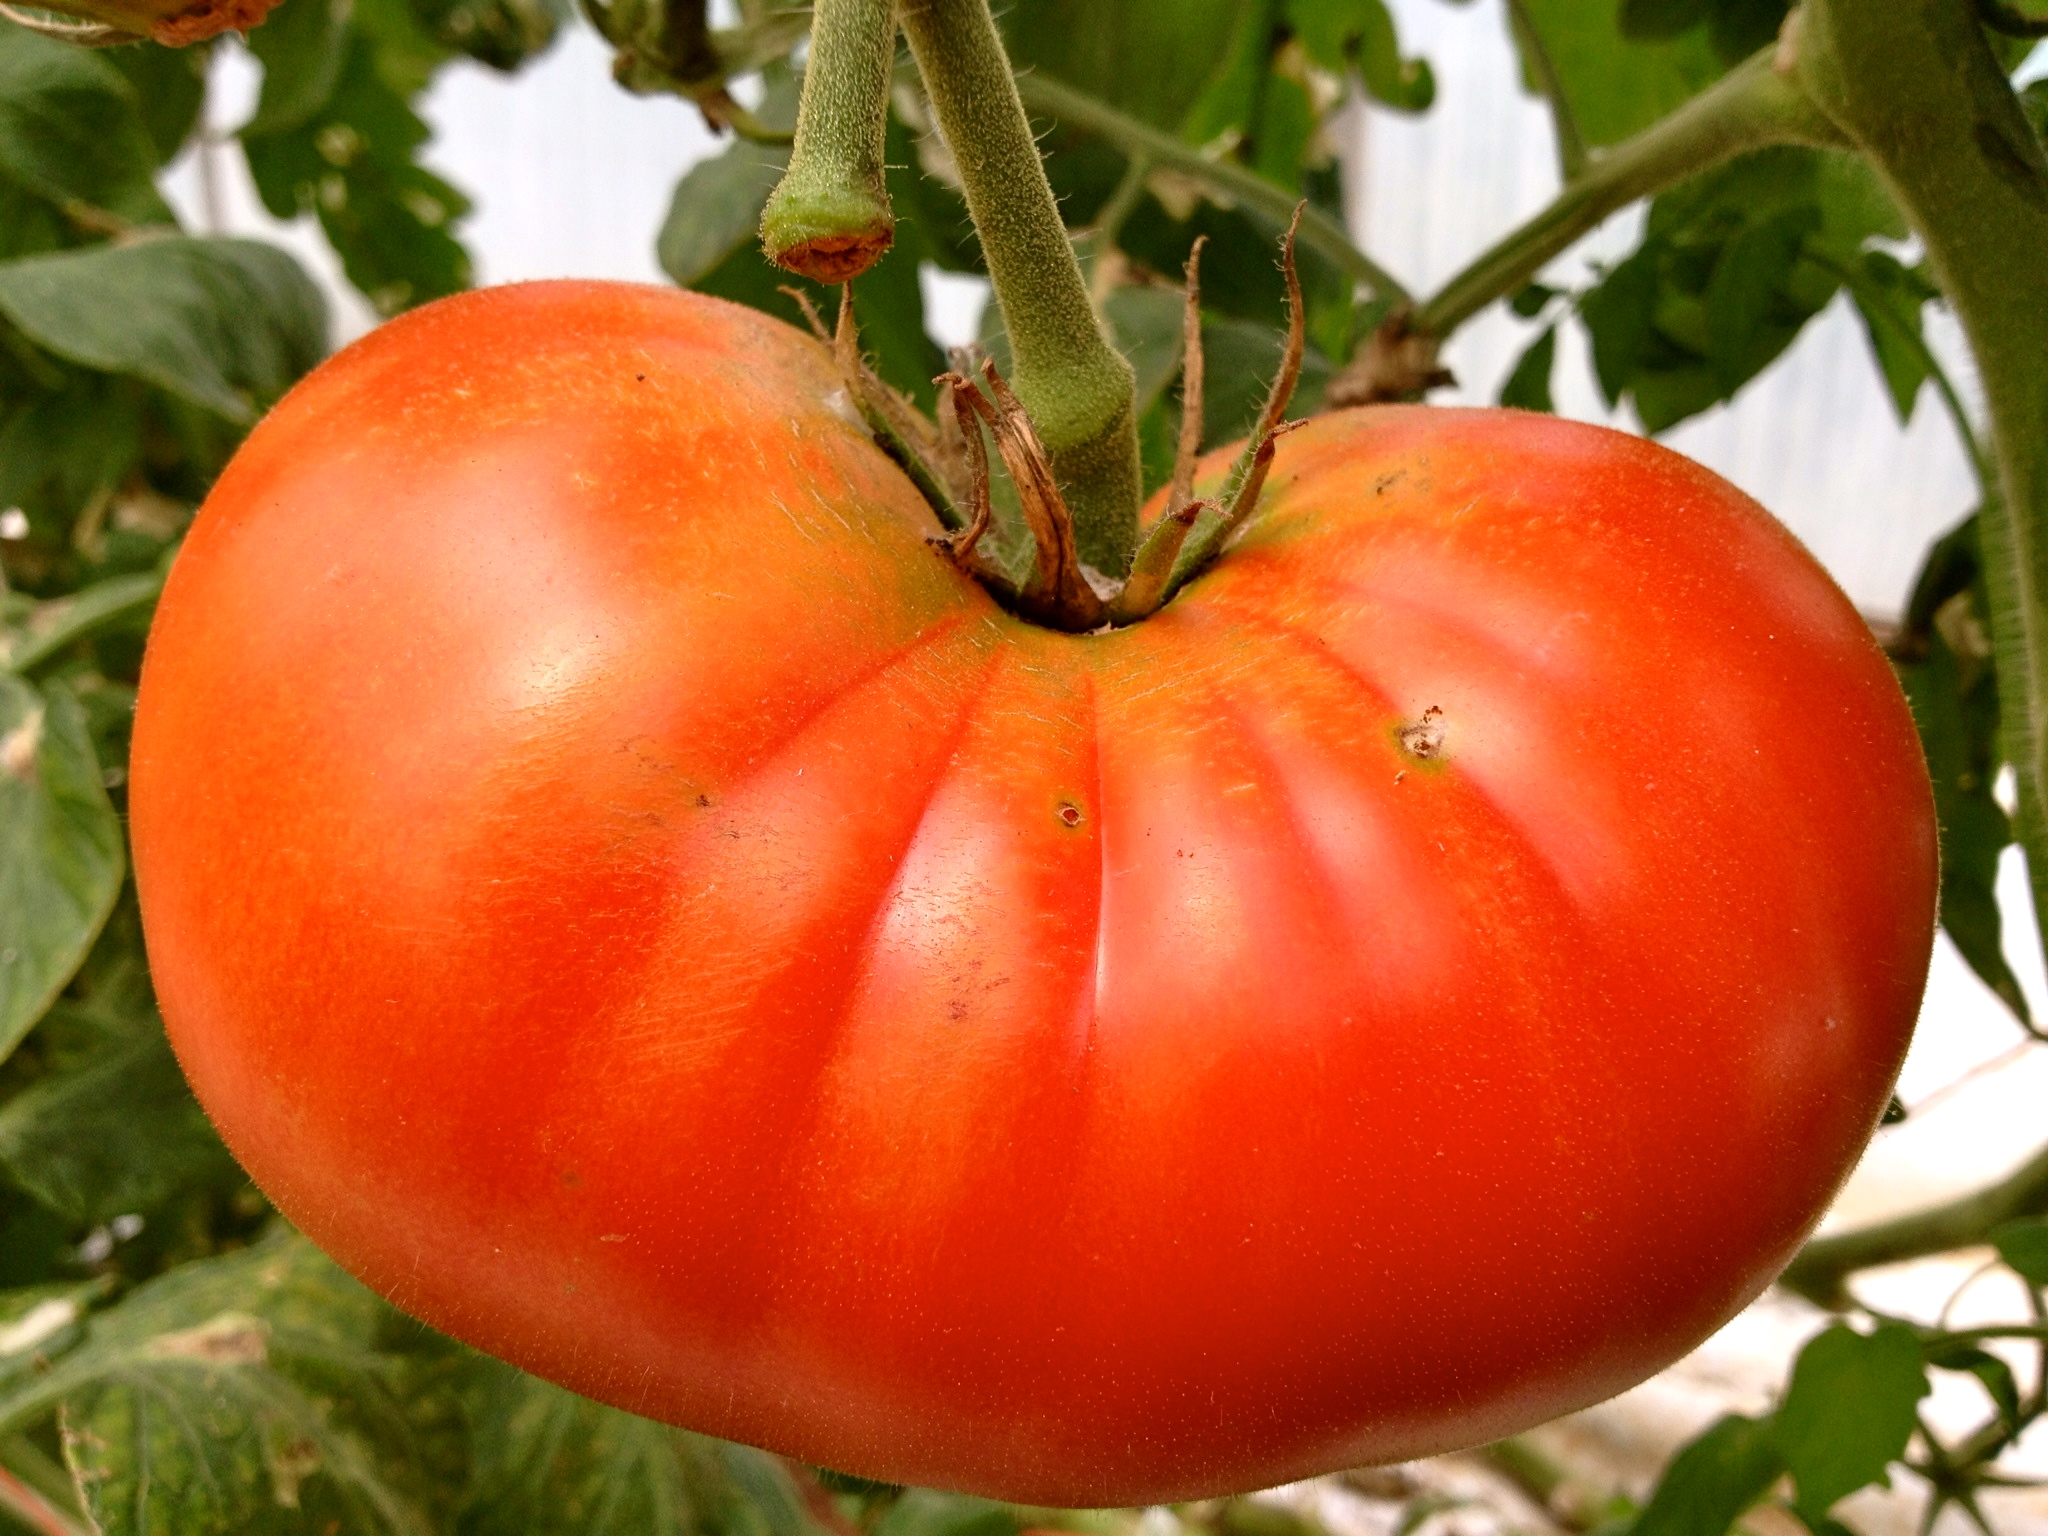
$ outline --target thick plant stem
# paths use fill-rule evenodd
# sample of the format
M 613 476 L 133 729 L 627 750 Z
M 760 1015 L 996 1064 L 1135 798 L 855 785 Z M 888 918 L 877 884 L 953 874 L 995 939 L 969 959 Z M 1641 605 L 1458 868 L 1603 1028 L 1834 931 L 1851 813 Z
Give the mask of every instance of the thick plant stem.
M 1418 308 L 1411 319 L 1412 328 L 1442 338 L 1493 301 L 1519 289 L 1557 256 L 1619 209 L 1748 150 L 1779 142 L 1842 148 L 1847 141 L 1793 79 L 1776 66 L 1776 49 L 1760 51 L 1678 110 L 1636 136 L 1590 156 L 1582 173 L 1544 210 L 1479 257 Z
M 2048 245 L 2048 161 L 1966 0 L 1807 0 L 1794 44 L 1805 87 L 1877 169 L 1924 244 L 1932 271 L 1968 338 L 1982 384 L 1996 481 L 1980 515 L 1979 544 L 1990 602 L 2004 753 L 2018 780 L 2016 830 L 2026 854 L 2038 917 L 2048 925 L 2048 551 L 2048 288 L 2041 267 Z
M 1162 132 L 1051 76 L 1036 72 L 1018 80 L 1024 103 L 1071 126 L 1105 139 L 1125 155 L 1182 174 L 1284 226 L 1295 214 L 1298 196 L 1237 163 L 1204 155 L 1200 150 Z M 1300 229 L 1302 243 L 1370 289 L 1374 296 L 1402 303 L 1410 294 L 1392 275 L 1353 244 L 1340 222 L 1323 210 L 1310 206 L 1304 212 Z
M 893 242 L 893 217 L 884 178 L 884 150 L 896 30 L 893 0 L 816 0 L 811 45 L 789 166 L 764 208 L 761 230 L 764 249 L 770 260 L 817 281 L 845 282 L 876 262 Z
M 1984 1243 L 1998 1226 L 2024 1216 L 2048 1214 L 2048 1146 L 2044 1148 L 1998 1183 L 1949 1203 L 1865 1228 L 1809 1242 L 1782 1276 L 1779 1284 L 1826 1307 L 1840 1307 L 1847 1302 L 1843 1287 L 1847 1277 L 1860 1270 Z
M 942 133 L 958 167 L 1011 345 L 1014 365 L 1010 382 L 1036 429 L 1075 523 L 1080 559 L 1106 574 L 1122 575 L 1135 544 L 1140 488 L 1133 370 L 1104 336 L 1061 219 L 986 0 L 903 0 L 901 19 Z

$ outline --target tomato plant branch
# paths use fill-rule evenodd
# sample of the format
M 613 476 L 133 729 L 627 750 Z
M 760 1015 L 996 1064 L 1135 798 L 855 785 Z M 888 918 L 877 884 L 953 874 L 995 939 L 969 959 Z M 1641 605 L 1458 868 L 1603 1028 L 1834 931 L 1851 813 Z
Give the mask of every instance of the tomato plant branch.
M 1780 1278 L 1780 1285 L 1825 1307 L 1840 1308 L 1849 1302 L 1843 1283 L 1856 1271 L 1984 1243 L 1994 1229 L 2018 1217 L 2048 1213 L 2048 1147 L 2044 1147 L 2001 1181 L 1956 1200 L 1875 1225 L 1809 1242 Z
M 1997 480 L 1980 513 L 1979 536 L 1997 665 L 2002 745 L 2018 784 L 2017 836 L 2025 849 L 2038 920 L 2048 922 L 2048 533 L 2048 296 L 2039 274 L 2040 253 L 2048 249 L 2048 159 L 1966 0 L 1813 0 L 1803 9 L 1797 66 L 1810 94 L 1871 160 L 1926 247 L 1928 264 L 1965 331 L 1981 378 Z
M 1029 415 L 1073 516 L 1080 559 L 1111 575 L 1122 575 L 1135 545 L 1140 487 L 1133 371 L 1102 330 L 1060 215 L 987 0 L 906 0 L 900 16 L 941 133 L 954 156 L 1015 360 L 1010 383 Z
M 151 611 L 163 588 L 164 572 L 158 571 L 104 580 L 74 595 L 42 605 L 31 620 L 26 634 L 11 643 L 0 634 L 0 668 L 25 675 L 56 657 L 77 642 L 116 625 L 139 618 Z
M 893 0 L 817 0 L 793 147 L 788 167 L 764 208 L 761 229 L 764 250 L 771 261 L 820 282 L 845 282 L 871 266 L 893 243 L 894 222 L 884 177 L 884 151 L 896 33 Z
M 1590 155 L 1583 172 L 1547 207 L 1471 263 L 1415 311 L 1411 322 L 1416 329 L 1441 339 L 1492 302 L 1519 289 L 1552 260 L 1621 208 L 1748 150 L 1783 142 L 1841 148 L 1846 141 L 1794 80 L 1776 65 L 1775 50 L 1762 50 L 1668 116 L 1632 138 Z
M 1078 89 L 1038 72 L 1020 76 L 1017 83 L 1025 104 L 1104 139 L 1129 157 L 1146 156 L 1154 165 L 1179 174 L 1284 226 L 1293 215 L 1299 197 L 1238 163 L 1215 158 L 1108 105 Z M 1311 206 L 1304 211 L 1301 227 L 1302 243 L 1372 291 L 1373 295 L 1401 302 L 1410 298 L 1407 288 L 1351 241 L 1341 222 L 1322 209 Z

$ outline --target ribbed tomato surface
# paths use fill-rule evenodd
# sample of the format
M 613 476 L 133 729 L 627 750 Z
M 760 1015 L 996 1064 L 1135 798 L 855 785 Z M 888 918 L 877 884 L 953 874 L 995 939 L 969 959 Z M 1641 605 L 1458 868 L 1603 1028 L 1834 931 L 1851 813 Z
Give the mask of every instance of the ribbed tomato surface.
M 1155 618 L 1113 634 L 1059 635 L 1015 620 L 925 545 L 932 516 L 857 424 L 823 347 L 756 313 L 674 291 L 556 283 L 458 297 L 387 325 L 321 368 L 257 429 L 204 508 L 172 575 L 150 643 L 133 751 L 134 841 L 149 944 L 174 1045 L 227 1141 L 279 1207 L 356 1274 L 432 1324 L 599 1399 L 859 1474 L 1080 1506 L 1184 1497 L 1483 1441 L 1616 1392 L 1686 1351 L 1764 1286 L 1815 1221 L 1874 1126 L 1907 1044 L 1931 944 L 1937 848 L 1928 787 L 1902 695 L 1856 613 L 1791 537 L 1724 481 L 1647 441 L 1527 414 L 1411 408 L 1325 415 L 1284 439 L 1262 514 L 1234 550 Z

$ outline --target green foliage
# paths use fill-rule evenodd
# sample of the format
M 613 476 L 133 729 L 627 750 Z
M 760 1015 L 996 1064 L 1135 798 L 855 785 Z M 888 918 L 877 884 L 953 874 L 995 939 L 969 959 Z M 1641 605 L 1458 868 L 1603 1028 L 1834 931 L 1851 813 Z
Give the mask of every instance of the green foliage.
M 1586 145 L 1610 145 L 1637 133 L 1676 108 L 1723 72 L 1724 64 L 1704 36 L 1692 31 L 1665 41 L 1636 40 L 1624 33 L 1614 0 L 1522 0 L 1530 28 L 1561 83 L 1566 106 Z M 1529 43 L 1524 39 L 1524 75 L 1534 90 L 1546 73 L 1529 54 Z
M 1544 329 L 1523 353 L 1500 391 L 1499 400 L 1500 405 L 1547 413 L 1555 412 L 1552 385 L 1556 348 L 1556 325 L 1552 324 Z
M 1842 1325 L 1829 1328 L 1807 1344 L 1796 1363 L 1784 1400 L 1772 1420 L 1771 1438 L 1797 1488 L 1795 1509 L 1810 1526 L 1817 1526 L 1837 1501 L 1858 1488 L 1886 1481 L 1886 1467 L 1902 1455 L 1914 1431 L 1917 1402 L 1929 1392 L 1918 1341 L 1911 1329 L 1893 1323 L 1864 1335 Z
M 1591 334 L 1597 376 L 1610 403 L 1630 399 L 1647 430 L 1656 433 L 1733 396 L 1776 358 L 1837 292 L 1845 269 L 1858 270 L 1876 305 L 1893 306 L 1907 281 L 1866 265 L 1865 240 L 1903 237 L 1904 224 L 1864 162 L 1840 153 L 1781 147 L 1750 154 L 1661 196 L 1653 203 L 1642 244 L 1579 300 L 1579 311 Z
M 56 357 L 91 370 L 136 378 L 236 423 L 247 423 L 325 351 L 325 308 L 318 290 L 295 261 L 273 246 L 253 241 L 173 236 L 130 245 L 103 246 L 0 263 L 0 313 L 30 341 Z
M 140 110 L 137 92 L 125 75 L 106 60 L 0 21 L 0 183 L 50 204 L 72 228 L 59 227 L 49 244 L 70 243 L 65 237 L 82 230 L 104 235 L 132 223 L 165 223 L 170 217 L 151 180 L 161 158 Z M 40 243 L 0 227 L 0 256 L 38 248 Z
M 1942 842 L 1941 923 L 1970 967 L 2024 1023 L 2030 1018 L 2028 1005 L 2002 949 L 2002 922 L 1995 891 L 1999 856 L 2014 839 L 2010 821 L 1993 792 L 1999 756 L 1999 701 L 1977 545 L 1977 519 L 1973 516 L 1935 543 L 1918 578 L 1893 655 L 1920 734 L 1934 788 Z
M 118 896 L 125 865 L 122 830 L 102 781 L 80 704 L 60 682 L 42 690 L 20 678 L 0 672 L 0 1058 L 13 1049 L 47 1009 L 85 957 Z
M 2048 1287 L 2048 1217 L 2031 1217 L 2005 1224 L 1992 1234 L 2001 1261 L 2035 1287 Z
M 1630 1528 L 1630 1536 L 1724 1536 L 1736 1519 L 1765 1493 L 1785 1470 L 1768 1422 L 1732 1415 L 1726 1416 L 1679 1452 L 1667 1468 L 1648 1504 Z

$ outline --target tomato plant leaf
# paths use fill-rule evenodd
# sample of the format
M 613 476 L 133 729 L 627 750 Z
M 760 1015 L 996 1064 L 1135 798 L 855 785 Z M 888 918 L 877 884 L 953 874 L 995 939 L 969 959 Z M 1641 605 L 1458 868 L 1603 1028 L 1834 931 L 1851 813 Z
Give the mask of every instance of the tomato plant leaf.
M 0 262 L 0 313 L 34 343 L 83 367 L 140 378 L 230 420 L 244 423 L 315 363 L 325 350 L 325 306 L 317 288 L 296 261 L 276 247 L 252 240 L 175 237 Z
M 1583 0 L 1523 0 L 1527 18 L 1554 67 L 1582 136 L 1590 146 L 1611 144 L 1640 131 L 1694 95 L 1723 72 L 1724 65 L 1705 36 L 1695 31 L 1664 41 L 1637 41 L 1624 35 L 1617 7 L 1611 0 L 1589 5 Z M 1541 76 L 1525 64 L 1525 76 L 1532 80 Z
M 15 1380 L 35 1376 L 83 1337 L 83 1321 L 88 1311 L 109 1289 L 107 1281 L 97 1278 L 86 1281 L 68 1281 L 21 1287 L 0 1293 L 0 1392 Z
M 1202 328 L 1205 359 L 1204 393 L 1204 449 L 1220 446 L 1243 437 L 1255 422 L 1280 359 L 1283 336 L 1264 325 L 1237 319 L 1208 319 Z M 1296 417 L 1312 415 L 1335 368 L 1328 358 L 1312 345 L 1305 350 L 1300 379 L 1288 414 Z
M 555 0 L 412 0 L 413 15 L 437 43 L 502 73 L 513 72 L 550 47 L 573 9 Z
M 1768 1422 L 1729 1414 L 1681 1449 L 1667 1466 L 1647 1505 L 1629 1528 L 1630 1536 L 1724 1536 L 1739 1516 L 1762 1497 L 1784 1469 Z
M 46 1010 L 83 960 L 118 898 L 126 861 L 121 826 L 109 800 L 87 734 L 83 710 L 62 683 L 41 691 L 19 677 L 0 673 L 0 1058 L 10 1053 Z
M 462 1518 L 465 1536 L 638 1536 L 645 1532 L 716 1531 L 725 1536 L 810 1536 L 813 1528 L 787 1472 L 766 1452 L 701 1437 L 598 1404 L 480 1355 L 467 1372 L 466 1394 L 477 1452 L 472 1499 Z
M 1255 115 L 1258 84 L 1265 71 L 1274 7 L 1266 0 L 1247 5 L 1231 0 L 1125 0 L 1110 6 L 1094 0 L 1019 0 L 998 10 L 1013 63 L 1021 70 L 1042 70 L 1105 100 L 1115 100 L 1119 109 L 1160 129 L 1177 130 L 1199 98 L 1214 97 L 1189 137 L 1203 143 L 1231 125 L 1246 126 Z M 1204 133 L 1210 120 L 1219 125 Z
M 1021 1523 L 1010 1508 L 983 1498 L 928 1489 L 910 1489 L 894 1502 L 875 1526 L 871 1536 L 1016 1536 Z
M 332 97 L 348 52 L 350 5 L 340 0 L 298 0 L 281 7 L 248 37 L 249 49 L 263 65 L 263 82 L 255 114 L 241 131 L 246 138 L 297 128 L 323 109 Z
M 114 65 L 70 45 L 41 37 L 11 23 L 0 22 L 0 176 L 77 217 L 97 213 L 124 222 L 167 222 L 171 215 L 152 185 L 159 155 L 139 112 L 135 90 Z
M 2048 1217 L 2031 1217 L 2007 1223 L 1992 1233 L 1992 1239 L 2003 1262 L 2033 1286 L 2048 1287 Z
M 737 137 L 723 153 L 696 164 L 678 183 L 657 241 L 657 258 L 663 270 L 682 287 L 695 287 L 728 260 L 757 243 L 763 207 L 789 160 L 788 148 L 759 145 Z
M 147 42 L 106 50 L 99 55 L 127 79 L 160 166 L 172 160 L 184 145 L 195 124 L 206 93 L 206 78 L 213 51 L 208 44 L 176 49 Z
M 15 1183 L 54 1210 L 83 1222 L 101 1221 L 123 1212 L 147 1212 L 173 1194 L 209 1176 L 234 1178 L 235 1168 L 187 1086 L 153 1011 L 127 1021 L 112 1035 L 98 1031 L 84 1057 L 44 1076 L 0 1106 L 0 1160 Z M 66 1025 L 66 1005 L 59 1002 L 45 1019 L 46 1031 Z
M 1847 268 L 1849 289 L 1863 321 L 1873 354 L 1901 424 L 1910 422 L 1920 389 L 1930 376 L 1924 347 L 1922 317 L 1925 304 L 1938 297 L 1938 291 L 1918 267 L 1907 267 L 1885 251 L 1863 251 Z
M 86 1321 L 82 1340 L 43 1370 L 0 1388 L 0 1425 L 17 1430 L 59 1416 L 68 1460 L 91 1518 L 110 1536 L 169 1530 L 201 1536 L 251 1529 L 423 1535 L 435 1528 L 422 1489 L 430 1482 L 429 1448 L 439 1443 L 432 1425 L 448 1413 L 446 1393 L 422 1389 L 434 1379 L 401 1343 L 423 1337 L 296 1235 L 280 1227 L 270 1238 L 242 1252 L 179 1266 Z
M 1429 108 L 1436 92 L 1433 74 L 1426 59 L 1402 57 L 1394 23 L 1383 0 L 1287 0 L 1286 19 L 1313 63 L 1340 76 L 1356 67 L 1372 97 L 1397 110 L 1415 112 Z
M 2030 1019 L 2029 1006 L 2003 951 L 2002 917 L 1995 892 L 1999 858 L 2013 839 L 2012 823 L 1993 792 L 2000 759 L 1997 681 L 1981 580 L 1974 514 L 1933 544 L 1914 585 L 1893 657 L 1919 732 L 1935 792 L 1943 871 L 1939 921 L 1968 965 L 2023 1023 Z
M 1504 406 L 1548 413 L 1555 411 L 1552 393 L 1552 379 L 1556 348 L 1556 326 L 1545 328 L 1523 353 L 1501 389 L 1498 403 Z
M 2016 1434 L 2023 1428 L 2022 1405 L 2016 1374 L 2008 1362 L 1978 1347 L 1962 1344 L 1952 1344 L 1930 1351 L 1926 1363 L 1935 1368 L 1974 1375 L 1982 1385 L 2003 1422 Z
M 468 287 L 471 280 L 470 257 L 451 230 L 471 205 L 457 189 L 419 164 L 416 157 L 432 135 L 407 98 L 380 74 L 377 50 L 359 25 L 351 27 L 337 78 L 325 99 L 308 117 L 273 132 L 254 122 L 241 136 L 245 157 L 266 208 L 279 219 L 314 213 L 350 280 L 385 316 Z
M 1839 1324 L 1824 1331 L 1806 1345 L 1796 1362 L 1783 1402 L 1771 1420 L 1771 1439 L 1796 1485 L 1798 1513 L 1810 1524 L 1820 1521 L 1840 1498 L 1873 1482 L 1888 1485 L 1886 1467 L 1902 1455 L 1915 1428 L 1917 1404 L 1930 1390 L 1918 1341 L 1910 1327 L 1889 1323 L 1866 1335 Z

